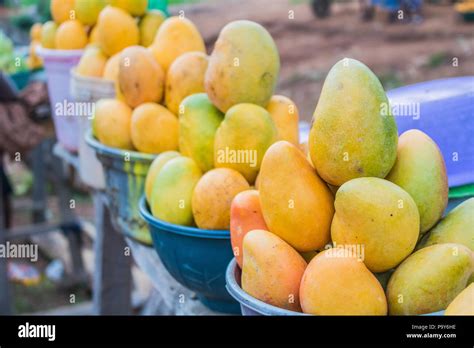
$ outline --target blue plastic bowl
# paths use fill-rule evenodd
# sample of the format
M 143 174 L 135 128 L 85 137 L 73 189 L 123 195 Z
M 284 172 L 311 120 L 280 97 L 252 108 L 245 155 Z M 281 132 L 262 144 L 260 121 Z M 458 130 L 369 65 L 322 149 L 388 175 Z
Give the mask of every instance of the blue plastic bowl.
M 146 245 L 151 245 L 152 242 L 147 223 L 142 219 L 139 210 L 139 201 L 144 192 L 145 182 L 149 167 L 156 156 L 154 155 L 112 148 L 99 143 L 89 131 L 85 136 L 87 144 L 95 150 L 97 157 L 104 167 L 106 178 L 106 193 L 109 199 L 109 203 L 114 223 L 119 231 L 125 235 Z
M 226 271 L 226 287 L 231 296 L 239 302 L 242 315 L 247 316 L 308 316 L 308 314 L 286 310 L 270 305 L 255 298 L 245 292 L 241 287 L 240 281 L 241 279 L 241 271 L 237 264 L 237 263 L 234 257 L 229 264 Z M 439 316 L 444 315 L 444 311 L 440 311 L 438 312 L 430 313 L 424 315 L 433 316 Z
M 225 313 L 240 313 L 239 306 L 228 293 L 225 286 L 226 281 L 225 276 L 227 265 L 233 257 L 230 239 L 230 232 L 226 230 L 207 230 L 171 224 L 158 219 L 151 215 L 145 197 L 141 197 L 140 206 L 140 212 L 142 216 L 149 225 L 154 247 L 165 267 L 168 271 L 179 283 L 195 292 L 202 303 L 212 310 Z

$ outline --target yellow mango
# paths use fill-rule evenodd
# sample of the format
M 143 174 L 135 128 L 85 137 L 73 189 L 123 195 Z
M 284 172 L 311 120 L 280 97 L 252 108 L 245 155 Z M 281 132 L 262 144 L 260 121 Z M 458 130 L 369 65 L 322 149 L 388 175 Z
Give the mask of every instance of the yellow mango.
M 309 138 L 309 146 L 312 162 L 322 179 L 332 185 L 339 186 L 352 179 L 360 177 L 376 177 L 383 178 L 388 174 L 396 159 L 397 143 L 397 129 L 395 121 L 392 115 L 388 100 L 381 83 L 368 67 L 356 60 L 345 58 L 333 66 L 325 80 L 318 103 L 313 116 L 313 123 Z
M 103 77 L 105 67 L 107 62 L 107 58 L 102 52 L 100 48 L 96 46 L 88 46 L 85 50 L 80 60 L 76 69 L 76 73 L 83 76 L 96 77 Z
M 54 21 L 49 21 L 45 23 L 44 23 L 41 29 L 41 46 L 44 48 L 50 49 L 54 49 L 55 47 L 55 38 L 58 26 Z
M 152 191 L 154 182 L 158 174 L 162 168 L 168 161 L 181 155 L 179 152 L 173 151 L 167 151 L 163 152 L 156 157 L 151 164 L 146 177 L 145 186 L 145 192 L 146 198 L 148 203 L 151 204 Z
M 148 0 L 107 0 L 108 4 L 112 6 L 120 8 L 124 10 L 133 16 L 140 16 L 144 15 L 148 6 Z
M 168 161 L 159 172 L 153 184 L 151 199 L 151 211 L 154 216 L 164 221 L 175 224 L 187 226 L 192 226 L 194 222 L 193 217 L 191 204 L 192 194 L 194 189 L 202 174 L 198 166 L 192 159 L 183 156 L 179 156 Z
M 267 151 L 263 159 L 259 176 L 259 189 L 263 215 L 270 230 L 288 243 L 297 250 L 301 252 L 314 251 L 322 248 L 329 242 L 331 221 L 334 213 L 334 198 L 326 184 L 320 179 L 303 154 L 297 147 L 286 141 L 279 141 L 271 146 Z
M 103 78 L 114 82 L 115 92 L 115 98 L 120 100 L 125 101 L 124 97 L 121 91 L 120 92 L 119 79 L 120 54 L 119 52 L 108 59 L 104 68 Z
M 31 41 L 39 41 L 41 40 L 42 24 L 40 23 L 34 23 L 30 29 L 30 37 Z
M 243 290 L 252 296 L 264 302 L 277 307 L 297 312 L 301 312 L 299 291 L 301 279 L 307 265 L 304 259 L 289 245 L 279 237 L 265 230 L 253 230 L 246 234 L 243 241 L 243 264 L 241 281 Z
M 250 103 L 266 107 L 275 89 L 279 74 L 280 66 L 280 61 L 277 48 L 271 36 L 266 29 L 259 24 L 248 20 L 239 20 L 227 24 L 221 31 L 217 40 L 210 58 L 209 67 L 206 73 L 205 82 L 206 92 L 213 103 L 224 113 L 233 106 L 242 103 Z
M 193 94 L 204 92 L 204 77 L 208 64 L 208 58 L 203 52 L 187 52 L 178 57 L 171 65 L 166 74 L 165 93 L 165 101 L 166 105 L 170 111 L 177 115 L 179 114 L 179 107 L 184 98 Z
M 340 255 L 333 249 L 329 249 L 320 253 L 313 258 L 306 269 L 301 281 L 300 292 L 301 307 L 304 313 L 320 315 L 387 315 L 387 301 L 382 287 L 376 278 L 358 258 L 353 255 Z
M 209 101 L 208 96 L 204 93 L 198 93 L 185 98 L 181 104 L 182 108 L 182 112 L 179 118 L 179 146 L 180 152 L 184 155 L 194 159 L 204 173 L 214 167 L 214 159 L 213 154 L 214 148 L 215 134 L 224 117 L 224 115 Z
M 166 18 L 166 15 L 162 11 L 158 10 L 149 10 L 141 19 L 139 24 L 140 36 L 140 44 L 145 47 L 150 46 L 153 42 L 157 32 L 159 28 Z
M 51 0 L 50 5 L 50 9 L 51 15 L 54 21 L 58 24 L 60 24 L 66 21 L 76 19 L 75 6 L 75 0 Z
M 157 31 L 154 41 L 150 48 L 159 64 L 167 71 L 176 58 L 177 58 L 184 53 L 194 51 L 206 53 L 204 42 L 199 32 L 192 22 L 186 18 L 174 17 L 170 17 L 164 21 Z
M 422 246 L 426 246 L 445 243 L 455 243 L 464 245 L 474 251 L 474 198 L 470 198 L 459 205 L 447 214 L 428 234 L 425 240 L 422 241 Z
M 445 315 L 467 315 L 474 316 L 474 283 L 472 283 L 461 292 L 448 306 L 445 312 Z
M 75 9 L 76 15 L 78 20 L 85 25 L 91 26 L 96 24 L 99 15 L 102 10 L 106 5 L 106 0 L 75 0 Z
M 384 272 L 396 266 L 414 250 L 419 234 L 419 214 L 415 203 L 409 194 L 398 186 L 386 180 L 377 178 L 357 178 L 347 182 L 337 190 L 335 202 L 335 213 L 331 228 L 332 239 L 336 244 L 343 245 L 360 246 L 364 248 L 364 262 L 371 272 Z
M 177 118 L 168 110 L 164 106 L 154 103 L 145 103 L 135 108 L 132 114 L 131 127 L 131 135 L 133 144 L 138 151 L 146 153 L 157 154 L 167 151 L 173 151 L 178 149 L 178 138 L 179 126 Z
M 130 129 L 131 125 L 132 110 L 124 103 L 115 99 L 101 99 L 96 104 L 94 117 L 92 123 L 93 132 L 96 138 L 103 144 L 112 147 L 123 149 L 133 149 Z
M 230 226 L 230 211 L 232 200 L 238 193 L 249 189 L 250 187 L 248 183 L 240 173 L 234 170 L 226 168 L 218 168 L 211 170 L 204 174 L 195 187 L 192 199 L 192 209 L 195 222 L 198 227 L 204 229 L 228 230 Z
M 150 52 L 146 48 L 139 46 L 132 46 L 124 49 L 120 54 L 120 58 L 118 79 L 120 90 L 127 104 L 134 108 L 146 102 L 154 102 L 158 103 L 162 100 L 164 87 L 164 81 L 165 77 L 163 69 L 159 65 L 154 59 Z
M 277 130 L 268 112 L 263 108 L 257 105 L 251 104 L 238 104 L 228 110 L 223 121 L 218 128 L 215 136 L 214 151 L 214 164 L 216 168 L 223 167 L 234 169 L 240 172 L 247 180 L 250 184 L 254 183 L 259 170 L 264 155 L 267 150 L 277 139 Z
M 295 145 L 299 146 L 299 114 L 298 109 L 294 102 L 285 96 L 277 95 L 273 95 L 266 108 L 273 120 L 278 131 L 278 140 L 285 140 Z M 307 151 L 307 146 L 305 148 Z
M 98 36 L 99 42 L 102 49 L 108 56 L 112 56 L 127 47 L 139 44 L 139 31 L 138 26 L 133 17 L 122 9 L 109 6 L 107 6 L 100 12 L 97 24 Z
M 86 31 L 83 25 L 77 20 L 68 20 L 59 25 L 56 32 L 55 37 L 55 48 L 57 49 L 70 50 L 81 49 L 85 47 L 88 43 L 88 39 Z
M 400 136 L 398 144 L 397 159 L 392 169 L 386 179 L 396 184 L 409 193 L 417 205 L 420 216 L 420 232 L 424 233 L 434 226 L 443 214 L 448 202 L 448 182 L 444 160 L 442 155 L 436 143 L 427 135 L 419 130 L 414 129 L 405 132 Z
M 469 278 L 474 270 L 474 260 L 472 252 L 469 248 L 459 244 L 438 244 L 421 249 L 409 256 L 395 271 L 388 282 L 387 295 L 390 315 L 418 315 L 431 313 L 446 309 L 447 307 L 466 286 Z

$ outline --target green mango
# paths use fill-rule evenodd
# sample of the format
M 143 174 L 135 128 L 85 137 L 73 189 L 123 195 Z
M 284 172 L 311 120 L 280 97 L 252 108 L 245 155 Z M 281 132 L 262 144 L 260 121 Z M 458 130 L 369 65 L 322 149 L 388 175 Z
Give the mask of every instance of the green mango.
M 436 244 L 447 243 L 456 243 L 464 245 L 474 251 L 474 198 L 470 198 L 459 205 L 445 216 L 429 233 L 426 239 L 422 241 L 422 247 L 424 247 Z
M 419 250 L 407 258 L 396 270 L 389 281 L 387 289 L 387 297 L 390 315 L 418 315 L 436 312 L 446 309 L 453 299 L 467 286 L 469 278 L 474 270 L 474 258 L 471 250 L 464 245 L 451 243 L 433 245 Z
M 168 161 L 159 171 L 153 184 L 151 199 L 151 211 L 153 216 L 164 221 L 175 224 L 187 226 L 192 226 L 194 222 L 191 205 L 192 194 L 195 186 L 201 177 L 202 173 L 197 164 L 191 158 L 180 156 Z
M 180 107 L 181 111 L 179 117 L 179 148 L 181 153 L 185 156 L 192 157 L 203 172 L 207 172 L 214 167 L 214 159 L 213 155 L 215 134 L 219 126 L 224 118 L 224 114 L 217 109 L 210 101 L 208 97 L 205 93 L 198 93 L 187 97 L 181 102 Z
M 366 66 L 357 60 L 345 58 L 334 65 L 327 76 L 317 105 L 313 117 L 313 124 L 310 132 L 308 145 L 312 162 L 321 177 L 328 183 L 335 186 L 339 186 L 352 179 L 362 177 L 375 177 L 384 178 L 389 172 L 396 160 L 397 142 L 397 127 L 391 112 L 388 99 L 380 82 L 374 73 Z
M 434 226 L 442 216 L 448 202 L 448 182 L 445 164 L 443 157 L 436 143 L 426 134 L 416 129 L 412 129 L 403 133 L 399 138 L 397 155 L 397 159 L 394 166 L 386 179 L 396 184 L 401 187 L 411 195 L 417 206 L 420 216 L 420 232 L 424 233 Z

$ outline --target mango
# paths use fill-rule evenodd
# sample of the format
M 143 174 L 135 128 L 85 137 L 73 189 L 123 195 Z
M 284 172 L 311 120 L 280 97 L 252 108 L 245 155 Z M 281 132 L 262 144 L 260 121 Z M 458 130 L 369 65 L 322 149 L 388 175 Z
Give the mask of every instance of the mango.
M 51 15 L 54 21 L 58 24 L 60 24 L 66 21 L 76 19 L 75 8 L 75 0 L 51 0 L 50 5 L 50 9 Z
M 243 241 L 243 264 L 241 281 L 242 289 L 252 296 L 264 302 L 277 307 L 297 312 L 301 312 L 299 291 L 301 279 L 307 265 L 303 258 L 289 245 L 279 237 L 265 230 L 253 230 L 246 234 Z
M 262 214 L 260 202 L 259 193 L 257 190 L 247 190 L 237 194 L 232 201 L 230 211 L 230 228 L 231 242 L 233 253 L 239 266 L 242 268 L 243 264 L 243 254 L 242 245 L 245 235 L 249 232 L 257 229 L 264 230 L 268 230 Z
M 83 25 L 77 20 L 68 20 L 59 25 L 56 32 L 55 37 L 55 49 L 72 50 L 76 50 L 84 48 L 88 43 L 88 39 L 86 31 Z
M 89 34 L 89 44 L 95 44 L 99 46 L 100 47 L 99 37 L 98 32 L 98 28 L 99 27 L 95 26 L 91 28 Z
M 259 189 L 263 215 L 269 229 L 300 252 L 314 251 L 322 248 L 329 242 L 331 221 L 334 214 L 334 198 L 327 186 L 319 177 L 307 160 L 304 155 L 297 147 L 286 141 L 279 141 L 272 145 L 267 151 L 263 159 L 259 177 Z
M 133 144 L 138 151 L 146 153 L 157 154 L 167 151 L 171 151 L 178 150 L 178 140 L 179 124 L 177 118 L 168 110 L 164 106 L 154 103 L 145 103 L 135 108 L 132 114 L 131 127 L 131 135 Z
M 164 21 L 157 31 L 154 41 L 150 48 L 153 52 L 156 59 L 166 72 L 177 57 L 187 52 L 198 51 L 206 54 L 206 51 L 203 39 L 194 24 L 186 18 L 174 17 L 170 17 Z
M 467 315 L 474 316 L 474 283 L 467 287 L 458 295 L 456 297 L 448 306 L 445 312 L 445 315 Z
M 254 183 L 260 167 L 264 155 L 267 150 L 277 139 L 277 130 L 268 112 L 262 107 L 252 104 L 238 104 L 228 110 L 223 121 L 218 128 L 215 136 L 214 151 L 214 164 L 216 168 L 223 167 L 235 169 L 241 173 L 247 180 L 250 184 Z
M 422 246 L 428 246 L 436 244 L 449 243 L 455 243 L 464 245 L 474 251 L 474 198 L 466 200 L 451 211 L 430 231 L 425 240 L 422 241 Z
M 299 145 L 299 114 L 298 109 L 294 102 L 285 96 L 277 95 L 271 96 L 271 98 L 266 108 L 270 114 L 274 122 L 278 132 L 278 140 L 285 140 L 297 146 Z
M 96 103 L 94 117 L 92 123 L 92 128 L 94 136 L 104 145 L 116 148 L 125 149 L 133 149 L 130 129 L 131 125 L 132 110 L 125 103 L 115 99 L 101 99 Z
M 41 39 L 42 24 L 40 23 L 36 23 L 32 25 L 30 29 L 30 37 L 31 41 L 40 41 Z
M 419 234 L 419 215 L 415 202 L 408 193 L 398 186 L 386 180 L 377 178 L 357 178 L 347 182 L 338 189 L 335 200 L 335 214 L 332 222 L 331 231 L 332 241 L 340 245 L 359 245 L 364 248 L 364 264 L 373 272 L 384 272 L 396 266 L 414 250 Z
M 250 103 L 266 107 L 275 89 L 280 69 L 280 60 L 277 48 L 271 36 L 266 29 L 257 23 L 246 20 L 240 20 L 229 23 L 221 30 L 210 58 L 209 67 L 206 73 L 205 82 L 206 92 L 211 100 L 221 111 L 225 112 L 233 106 L 242 103 Z
M 148 203 L 151 204 L 152 191 L 154 182 L 158 174 L 164 165 L 170 160 L 177 157 L 181 156 L 180 152 L 174 151 L 166 151 L 158 155 L 153 161 L 148 171 L 145 182 L 145 195 Z
M 232 200 L 238 193 L 249 189 L 250 187 L 248 183 L 240 173 L 234 170 L 226 168 L 218 168 L 209 171 L 202 176 L 195 188 L 192 197 L 192 209 L 194 218 L 197 226 L 202 229 L 221 230 L 228 230 L 230 225 L 230 211 Z
M 105 67 L 107 62 L 107 57 L 102 53 L 101 49 L 97 46 L 88 46 L 85 50 L 80 60 L 76 69 L 76 73 L 83 76 L 95 77 L 99 78 L 103 76 Z
M 474 271 L 474 261 L 471 250 L 463 245 L 451 243 L 434 245 L 419 250 L 407 258 L 396 270 L 388 282 L 387 295 L 390 315 L 417 315 L 435 312 L 445 309 L 466 286 L 468 279 Z
M 411 195 L 417 205 L 420 216 L 420 232 L 424 233 L 434 226 L 443 214 L 448 202 L 448 183 L 445 164 L 443 157 L 436 143 L 426 134 L 418 130 L 413 129 L 405 132 L 399 138 L 396 162 L 386 179 L 396 184 L 401 187 Z
M 119 52 L 108 59 L 104 68 L 103 78 L 114 82 L 115 96 L 118 100 L 125 101 L 124 97 L 121 91 L 120 92 L 119 79 L 120 56 Z
M 144 15 L 148 6 L 148 0 L 107 0 L 108 4 L 112 6 L 120 8 L 128 12 L 130 15 L 135 16 L 140 16 Z
M 133 17 L 122 9 L 109 6 L 107 6 L 100 12 L 97 24 L 98 36 L 99 42 L 102 49 L 108 56 L 112 56 L 127 47 L 139 44 L 139 29 Z
M 224 117 L 224 116 L 209 100 L 208 96 L 204 93 L 198 93 L 185 98 L 182 103 L 182 112 L 179 118 L 179 148 L 181 153 L 186 156 L 193 158 L 203 172 L 207 172 L 214 167 L 214 157 L 213 153 L 214 149 L 215 134 Z
M 312 162 L 322 179 L 332 185 L 339 186 L 352 179 L 360 177 L 375 177 L 384 178 L 389 172 L 395 162 L 397 149 L 397 129 L 395 121 L 391 113 L 388 100 L 380 82 L 372 71 L 362 63 L 356 60 L 345 58 L 334 65 L 326 77 L 318 103 L 313 116 L 313 123 L 309 138 L 309 146 Z
M 153 42 L 157 32 L 159 28 L 166 18 L 166 15 L 162 11 L 158 10 L 149 10 L 141 19 L 139 23 L 140 37 L 140 44 L 145 47 L 150 46 Z
M 55 47 L 55 38 L 58 26 L 54 21 L 49 21 L 45 23 L 44 23 L 41 29 L 41 45 L 43 48 L 50 49 L 54 49 Z
M 77 19 L 85 25 L 91 26 L 96 24 L 99 15 L 101 11 L 106 5 L 106 0 L 75 0 L 75 10 Z
M 118 76 L 119 86 L 122 93 L 127 104 L 134 108 L 141 104 L 148 102 L 154 102 L 158 103 L 162 100 L 164 88 L 164 81 L 165 77 L 163 69 L 159 65 L 154 59 L 152 55 L 146 48 L 139 46 L 132 46 L 124 49 L 120 54 L 119 72 Z
M 165 94 L 165 102 L 170 111 L 177 115 L 180 113 L 179 107 L 183 99 L 193 94 L 204 92 L 204 77 L 208 64 L 208 58 L 203 52 L 187 52 L 178 57 L 171 65 L 166 75 Z
M 191 204 L 192 196 L 193 191 L 202 174 L 198 166 L 192 159 L 183 156 L 179 156 L 168 161 L 159 171 L 153 184 L 151 199 L 151 209 L 153 216 L 170 223 L 186 226 L 192 226 L 194 222 Z
M 300 299 L 303 312 L 310 314 L 323 315 L 387 315 L 387 301 L 382 287 L 375 277 L 357 257 L 349 255 L 339 255 L 331 248 L 320 253 L 311 260 L 302 277 L 300 289 Z

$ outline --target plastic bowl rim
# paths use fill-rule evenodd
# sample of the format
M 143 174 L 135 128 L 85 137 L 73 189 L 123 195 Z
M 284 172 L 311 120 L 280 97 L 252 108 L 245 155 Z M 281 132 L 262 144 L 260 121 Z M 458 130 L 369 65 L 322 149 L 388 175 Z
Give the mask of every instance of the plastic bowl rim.
M 114 148 L 105 145 L 96 140 L 92 135 L 92 131 L 89 129 L 85 135 L 85 139 L 88 145 L 92 147 L 97 153 L 105 155 L 109 157 L 118 158 L 123 160 L 125 152 L 130 154 L 130 162 L 135 161 L 150 162 L 154 160 L 158 155 L 141 153 L 133 150 L 126 150 Z
M 212 230 L 200 229 L 195 227 L 183 226 L 169 223 L 159 219 L 155 217 L 150 213 L 146 199 L 145 194 L 140 198 L 139 207 L 140 214 L 143 218 L 148 224 L 161 230 L 165 230 L 167 232 L 183 235 L 191 237 L 195 237 L 211 239 L 230 239 L 230 234 L 229 230 Z M 153 233 L 153 229 L 151 229 L 149 233 Z

